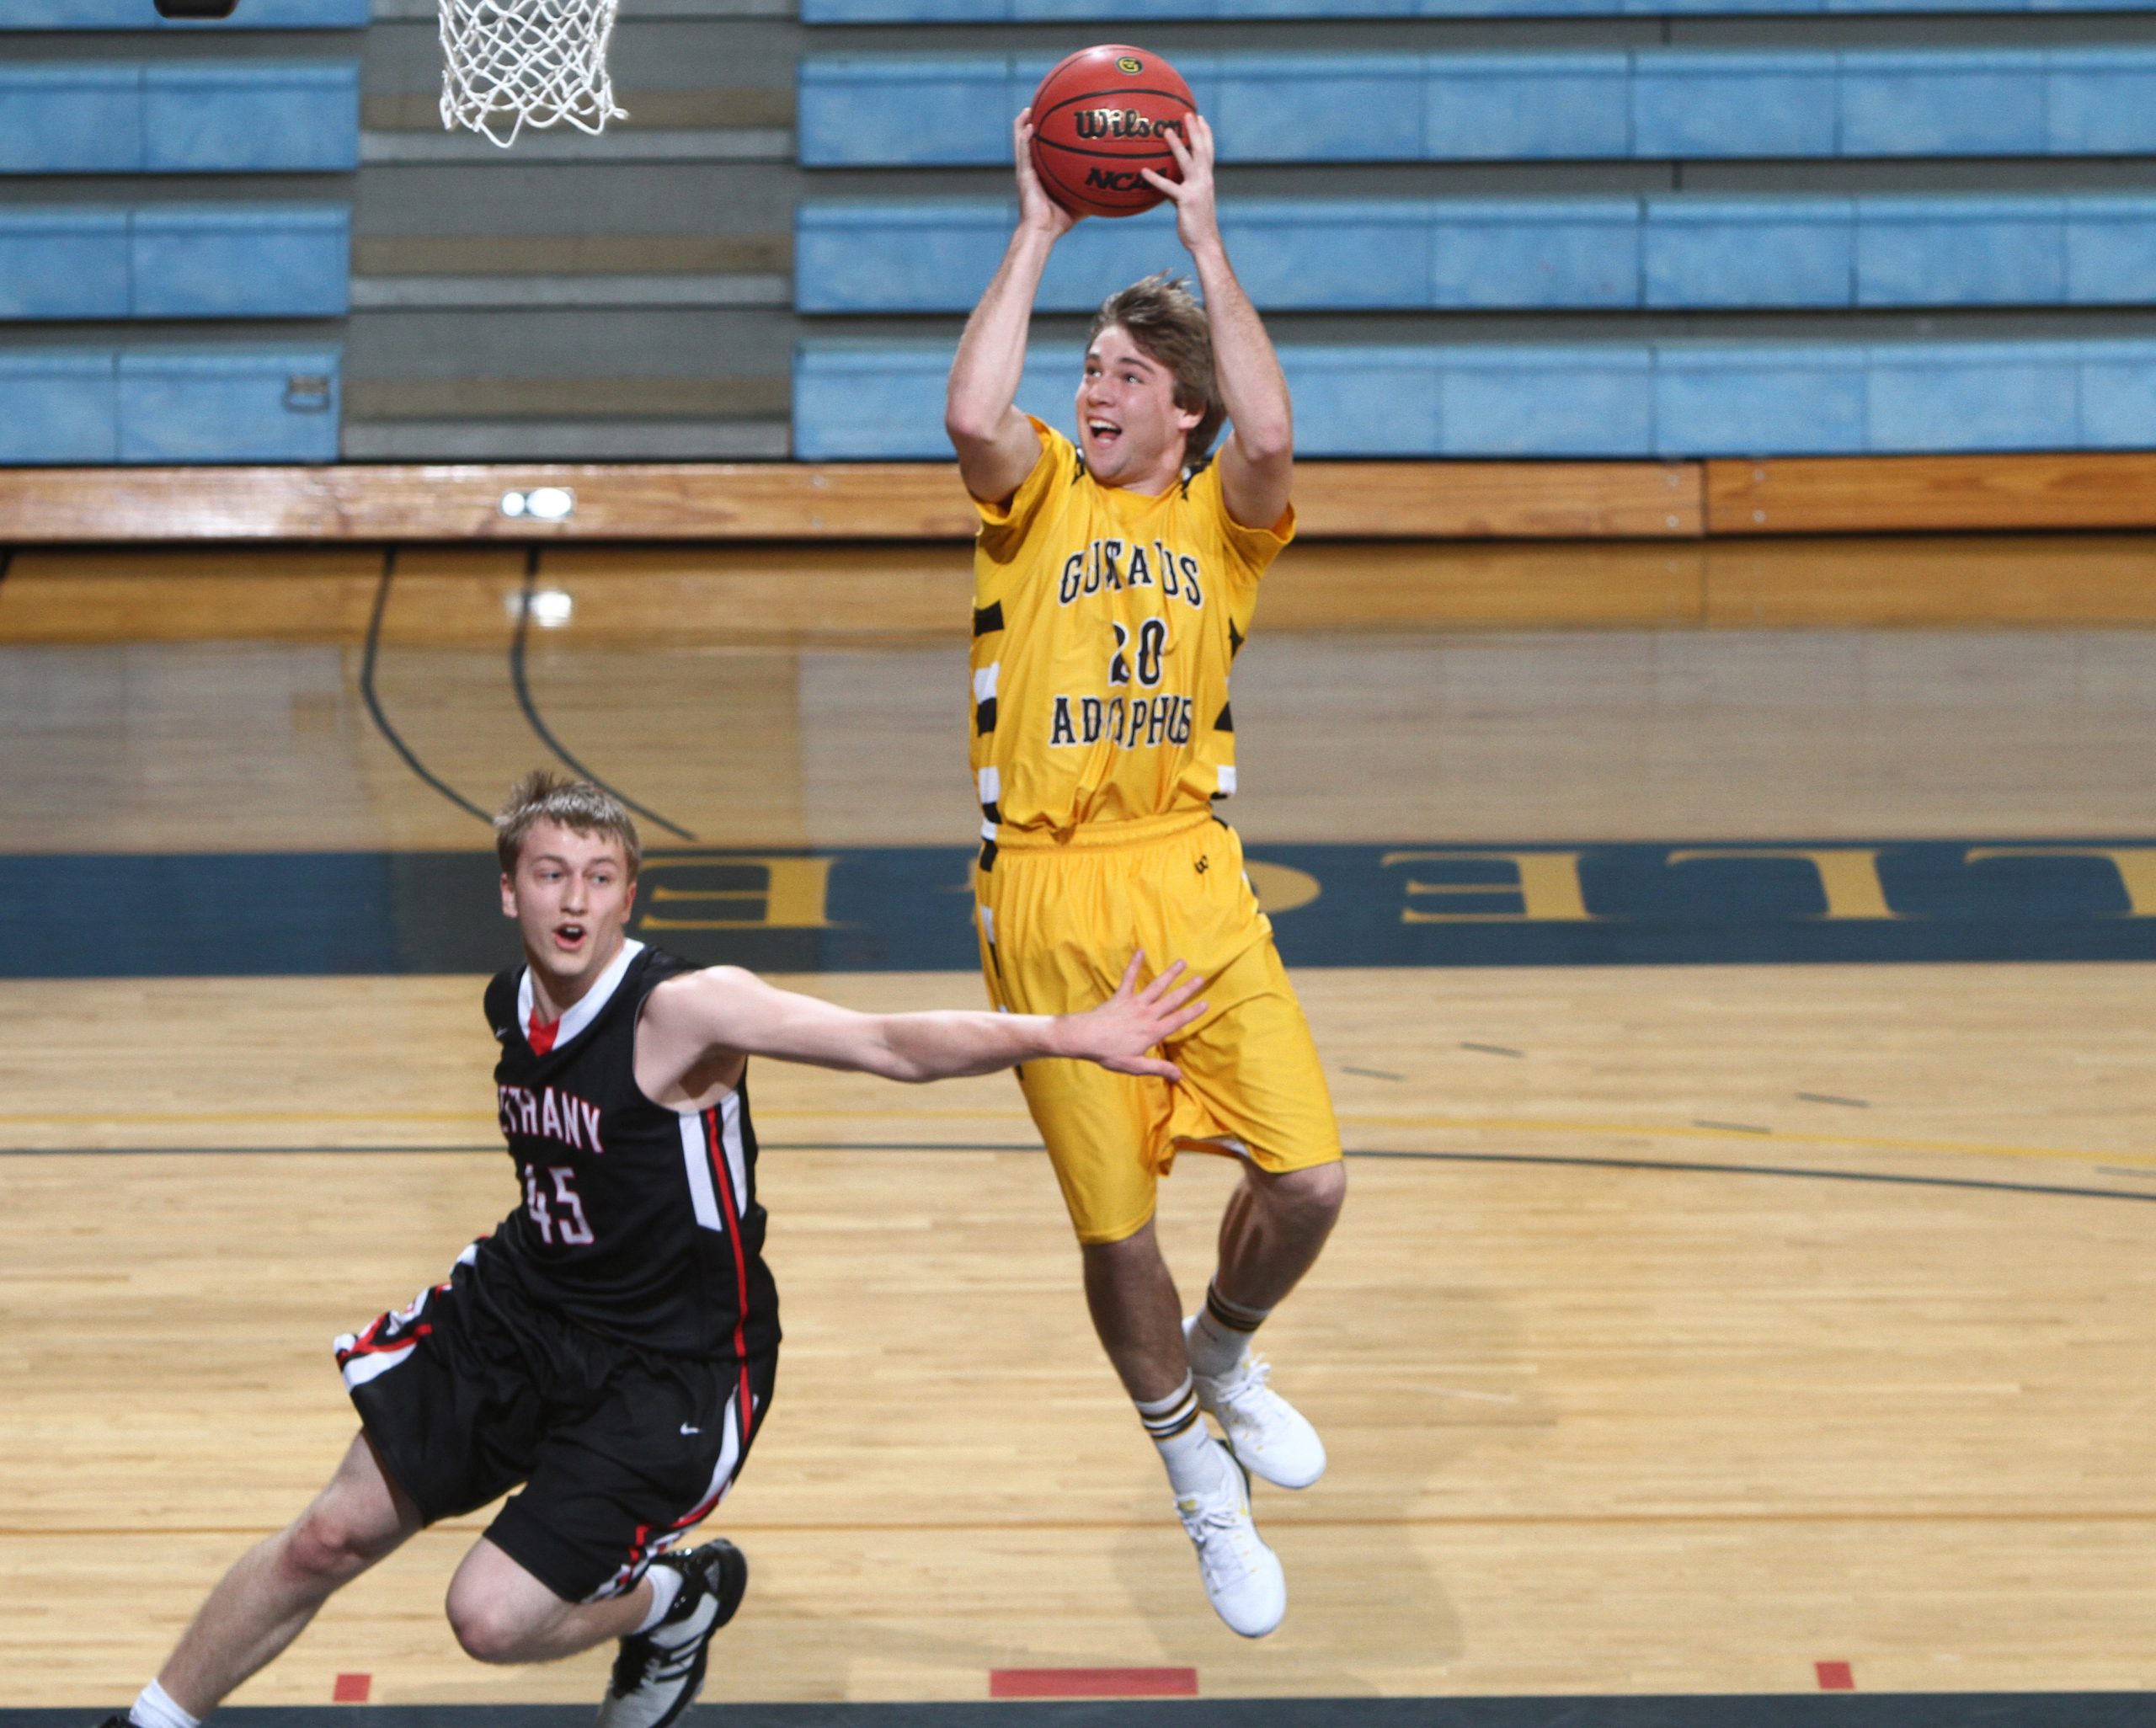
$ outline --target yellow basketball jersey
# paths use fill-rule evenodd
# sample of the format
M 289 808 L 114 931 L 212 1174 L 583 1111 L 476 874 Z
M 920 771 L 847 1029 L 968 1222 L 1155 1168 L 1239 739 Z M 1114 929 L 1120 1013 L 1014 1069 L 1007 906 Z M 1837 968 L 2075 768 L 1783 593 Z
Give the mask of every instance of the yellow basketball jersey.
M 1203 811 L 1235 789 L 1229 669 L 1251 626 L 1260 577 L 1294 535 L 1292 508 L 1270 529 L 1237 525 L 1225 508 L 1217 465 L 1208 464 L 1157 498 L 1096 483 L 1070 440 L 1035 419 L 1043 451 L 1030 474 L 1006 504 L 981 504 L 975 557 L 973 765 L 989 839 L 997 825 L 1065 832 L 1081 824 Z

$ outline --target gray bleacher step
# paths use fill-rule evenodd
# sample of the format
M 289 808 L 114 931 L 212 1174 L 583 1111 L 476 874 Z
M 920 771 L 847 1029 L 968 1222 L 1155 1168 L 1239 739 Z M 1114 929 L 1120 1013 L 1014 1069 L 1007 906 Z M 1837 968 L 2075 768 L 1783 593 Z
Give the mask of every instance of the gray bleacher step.
M 598 137 L 569 128 L 524 131 L 508 149 L 467 131 L 366 130 L 360 136 L 361 166 L 560 161 L 613 163 L 792 162 L 796 151 L 792 130 L 777 127 L 657 128 L 642 131 L 618 124 Z
M 343 430 L 343 456 L 348 460 L 455 461 L 720 461 L 782 459 L 790 454 L 790 427 L 785 419 L 533 420 L 533 419 L 348 422 Z
M 474 308 L 592 308 L 620 309 L 736 307 L 782 307 L 791 304 L 791 284 L 787 275 L 773 274 L 590 275 L 524 276 L 488 275 L 355 277 L 351 283 L 351 305 L 355 311 Z

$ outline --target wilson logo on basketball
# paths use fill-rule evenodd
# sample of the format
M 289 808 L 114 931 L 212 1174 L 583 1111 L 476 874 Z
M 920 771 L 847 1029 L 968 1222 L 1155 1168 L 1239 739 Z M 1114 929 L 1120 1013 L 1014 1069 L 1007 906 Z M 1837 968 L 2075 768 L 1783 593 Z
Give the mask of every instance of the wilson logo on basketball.
M 1181 129 L 1178 120 L 1152 119 L 1133 109 L 1077 109 L 1073 115 L 1076 136 L 1082 140 L 1121 139 L 1151 139 Z
M 1135 56 L 1126 56 L 1118 59 L 1117 65 L 1118 71 L 1129 75 L 1137 75 L 1144 70 L 1144 61 Z

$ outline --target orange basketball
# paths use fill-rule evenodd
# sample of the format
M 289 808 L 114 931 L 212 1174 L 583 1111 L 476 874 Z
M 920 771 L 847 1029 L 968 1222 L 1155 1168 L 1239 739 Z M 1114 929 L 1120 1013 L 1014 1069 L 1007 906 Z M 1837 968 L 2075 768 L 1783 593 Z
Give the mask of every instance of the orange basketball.
M 1139 170 L 1150 168 L 1174 180 L 1179 174 L 1163 135 L 1180 129 L 1195 105 L 1187 83 L 1164 59 L 1131 45 L 1110 44 L 1084 49 L 1065 58 L 1046 75 L 1032 101 L 1033 158 L 1043 187 L 1056 201 L 1076 213 L 1123 217 L 1152 208 L 1166 195 L 1143 179 Z

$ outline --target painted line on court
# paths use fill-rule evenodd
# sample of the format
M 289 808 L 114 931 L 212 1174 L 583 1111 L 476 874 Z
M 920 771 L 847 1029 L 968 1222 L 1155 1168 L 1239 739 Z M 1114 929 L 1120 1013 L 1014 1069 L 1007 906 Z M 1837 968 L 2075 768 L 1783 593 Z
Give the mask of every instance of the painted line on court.
M 2156 1203 L 2156 1194 L 2055 1184 L 2040 1184 L 1884 1172 L 1668 1160 L 1627 1159 L 1604 1156 L 1364 1149 L 1351 1151 L 1347 1155 L 1369 1159 L 1607 1169 L 1694 1174 L 1719 1174 L 2118 1200 Z
M 989 1678 L 990 1699 L 1195 1698 L 1198 1693 L 1195 1667 L 1123 1668 L 1110 1667 L 1075 1667 L 1071 1668 L 990 1668 Z
M 1672 1123 L 1588 1122 L 1531 1118 L 1492 1118 L 1348 1110 L 1337 1112 L 1342 1122 L 1364 1127 L 1396 1128 L 1438 1133 L 1492 1133 L 1611 1139 L 1740 1139 L 1754 1144 L 1764 1134 L 1784 1144 L 1842 1146 L 1857 1149 L 1955 1156 L 1982 1156 L 2129 1166 L 2156 1171 L 2156 1158 L 2126 1152 L 1838 1133 L 1812 1130 Z M 197 1125 L 306 1122 L 489 1123 L 472 1112 L 296 1111 L 232 1112 L 0 1112 L 0 1124 Z M 760 1121 L 889 1121 L 889 1111 L 841 1109 L 759 1111 Z M 949 1109 L 935 1112 L 931 1120 L 1008 1122 L 1007 1110 Z M 797 1149 L 848 1149 L 848 1142 L 797 1142 Z M 141 1147 L 120 1149 L 243 1151 L 247 1147 L 179 1148 Z M 982 1144 L 979 1149 L 1038 1149 L 1038 1145 Z M 877 1149 L 902 1149 L 914 1143 L 873 1142 Z M 934 1149 L 974 1149 L 966 1143 L 936 1143 Z M 17 1150 L 97 1150 L 93 1148 L 49 1148 Z M 354 1146 L 332 1149 L 362 1150 L 397 1149 Z M 304 1146 L 268 1149 L 306 1150 Z
M 415 776 L 467 813 L 491 825 L 491 816 L 427 768 L 390 723 L 377 695 L 375 680 L 382 625 L 393 580 L 398 553 L 393 547 L 384 552 L 382 575 L 364 647 L 360 685 L 364 702 L 378 731 Z
M 1820 1661 L 1814 1664 L 1817 1684 L 1821 1690 L 1849 1692 L 1855 1691 L 1852 1665 L 1846 1661 Z
M 1344 1156 L 1358 1159 L 1743 1176 L 2156 1203 L 2156 1193 L 2073 1186 L 1812 1167 L 1588 1155 L 1347 1148 Z M 0 1147 L 0 1158 L 216 1155 L 373 1155 L 424 1153 L 498 1154 L 503 1149 L 497 1143 L 447 1145 L 179 1146 L 109 1148 Z M 763 1140 L 762 1148 L 770 1151 L 905 1153 L 937 1152 L 1045 1155 L 1038 1143 L 788 1142 Z
M 502 1154 L 504 1147 L 499 1142 L 423 1144 L 389 1144 L 182 1145 L 69 1148 L 0 1147 L 0 1157 L 116 1157 L 120 1156 L 384 1155 L 424 1154 Z
M 473 1124 L 490 1124 L 493 1118 L 474 1111 L 433 1112 L 290 1110 L 286 1111 L 178 1112 L 0 1112 L 0 1123 L 20 1125 L 31 1123 L 198 1125 L 250 1123 L 384 1122 Z
M 1171 1714 L 1182 1728 L 2144 1728 L 2153 1697 L 2144 1691 L 2062 1692 L 1857 1693 L 1829 1698 L 1808 1691 L 1761 1693 L 1495 1695 L 1200 1698 L 1178 1701 Z M 744 1728 L 1158 1728 L 1165 1715 L 1157 1702 L 1139 1699 L 734 1702 L 699 1718 Z M 363 1720 L 375 1728 L 590 1728 L 593 1709 L 588 1701 L 572 1704 L 439 1704 L 369 1707 Z M 233 1715 L 259 1728 L 350 1728 L 349 1706 L 242 1705 Z M 0 1708 L 0 1728 L 79 1728 L 86 1709 Z
M 2156 1524 L 2156 1508 L 2060 1512 L 1989 1509 L 1904 1511 L 1876 1508 L 1861 1511 L 1565 1512 L 1316 1516 L 1277 1506 L 1267 1512 L 1267 1527 L 1315 1531 L 1526 1529 L 1796 1527 L 1819 1528 L 1882 1526 L 2102 1526 Z M 734 1535 L 888 1535 L 1158 1531 L 1155 1518 L 849 1521 L 755 1520 L 738 1515 L 728 1526 Z M 274 1533 L 277 1525 L 164 1527 L 137 1522 L 122 1527 L 67 1526 L 0 1528 L 0 1540 L 115 1539 L 133 1537 L 256 1539 Z M 441 1521 L 415 1533 L 413 1541 L 469 1537 L 485 1532 L 487 1519 Z
M 1337 1112 L 1342 1120 L 1364 1125 L 1441 1132 L 1484 1132 L 1522 1134 L 1593 1135 L 1607 1138 L 1733 1139 L 1758 1139 L 1757 1129 L 1658 1123 L 1593 1122 L 1526 1118 L 1486 1118 L 1418 1114 L 1390 1114 L 1352 1110 Z M 1773 1139 L 1791 1144 L 1837 1145 L 1870 1150 L 2059 1160 L 2093 1165 L 2101 1160 L 2156 1168 L 2156 1157 L 2142 1158 L 2132 1154 L 2003 1144 L 1848 1134 L 1805 1129 L 1769 1128 Z M 827 1120 L 836 1112 L 819 1112 Z
M 365 1672 L 340 1672 L 335 1677 L 331 1696 L 333 1703 L 366 1704 L 371 1700 L 371 1675 Z

